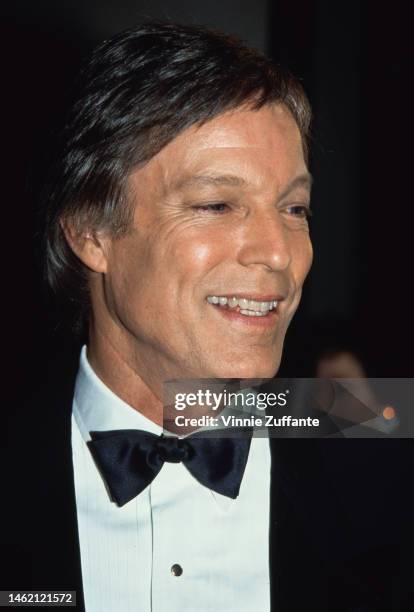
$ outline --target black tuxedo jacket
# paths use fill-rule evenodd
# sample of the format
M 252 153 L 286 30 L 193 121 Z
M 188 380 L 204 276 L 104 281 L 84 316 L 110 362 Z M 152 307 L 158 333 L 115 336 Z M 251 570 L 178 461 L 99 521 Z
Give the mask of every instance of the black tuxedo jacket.
M 270 546 L 272 612 L 381 612 L 414 610 L 412 564 L 413 544 L 412 484 L 413 448 L 410 440 L 380 439 L 275 439 L 271 441 L 272 463 Z M 77 590 L 77 610 L 84 610 L 71 450 L 71 409 L 77 364 L 77 360 L 50 374 L 37 396 L 22 388 L 16 394 L 18 401 L 14 408 L 6 461 L 8 481 L 3 490 L 3 544 L 7 540 L 0 590 Z M 24 409 L 23 395 L 31 397 Z M 252 521 L 263 520 L 260 516 L 251 516 Z M 221 609 L 217 601 L 217 612 L 228 612 Z

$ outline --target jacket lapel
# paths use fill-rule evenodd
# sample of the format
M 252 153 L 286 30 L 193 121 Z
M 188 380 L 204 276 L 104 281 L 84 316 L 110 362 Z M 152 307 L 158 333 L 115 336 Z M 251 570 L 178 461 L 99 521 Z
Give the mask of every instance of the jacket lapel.
M 328 609 L 329 601 L 326 580 L 327 571 L 335 573 L 335 565 L 341 565 L 342 559 L 346 558 L 348 545 L 347 532 L 347 523 L 324 475 L 324 470 L 318 450 L 318 440 L 290 439 L 271 439 L 272 461 L 271 526 L 270 540 L 272 588 L 272 610 L 298 610 L 309 601 L 320 609 Z
M 375 550 L 367 562 L 363 552 L 370 550 L 368 539 L 357 527 L 359 513 L 378 506 L 375 499 L 370 503 L 371 498 L 354 508 L 356 482 L 364 463 L 353 441 L 302 439 L 271 439 L 272 467 L 270 533 L 270 558 L 272 610 L 276 612 L 294 612 L 312 608 L 320 612 L 362 609 L 360 602 L 370 597 L 366 569 L 375 562 Z M 11 533 L 8 588 L 34 590 L 77 590 L 77 610 L 84 611 L 80 556 L 71 446 L 71 418 L 74 384 L 78 363 L 74 360 L 48 374 L 46 387 L 24 407 L 21 401 L 11 413 L 15 421 L 12 427 L 24 452 L 14 454 L 13 477 L 9 490 L 8 506 L 13 516 L 7 523 L 19 527 L 19 534 Z M 372 450 L 372 458 L 364 460 L 366 465 L 376 465 L 389 447 L 380 446 L 375 454 L 373 445 L 364 444 L 362 451 Z M 413 461 L 410 446 L 406 454 L 396 461 L 397 466 Z M 338 496 L 338 490 L 347 481 L 346 495 Z M 341 461 L 334 451 L 340 446 L 344 456 Z M 329 473 L 327 461 L 333 465 Z M 400 447 L 392 448 L 395 455 Z M 378 484 L 373 490 L 381 490 Z M 403 507 L 401 500 L 396 506 Z
M 17 413 L 24 426 L 18 427 L 19 443 L 24 450 L 13 467 L 14 481 L 14 503 L 12 524 L 18 525 L 21 529 L 20 546 L 12 551 L 12 574 L 18 577 L 20 585 L 17 589 L 72 591 L 77 591 L 77 610 L 84 611 L 80 556 L 71 444 L 71 418 L 74 384 L 77 368 L 77 358 L 49 369 L 45 386 L 32 395 L 23 412 L 22 406 Z

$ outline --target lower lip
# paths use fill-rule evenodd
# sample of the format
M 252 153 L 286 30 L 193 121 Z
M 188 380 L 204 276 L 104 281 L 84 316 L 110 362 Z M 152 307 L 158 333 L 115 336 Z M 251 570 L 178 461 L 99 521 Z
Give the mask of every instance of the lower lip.
M 255 316 L 243 315 L 239 313 L 238 307 L 233 309 L 226 307 L 219 306 L 211 304 L 207 304 L 219 313 L 224 318 L 231 322 L 238 323 L 254 328 L 262 328 L 266 329 L 274 327 L 278 318 L 278 307 L 270 311 L 264 316 Z

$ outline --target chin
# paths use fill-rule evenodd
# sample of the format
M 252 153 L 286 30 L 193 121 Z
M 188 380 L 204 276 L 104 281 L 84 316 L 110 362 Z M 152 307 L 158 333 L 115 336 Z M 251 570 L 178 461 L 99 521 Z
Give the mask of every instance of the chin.
M 229 367 L 229 364 L 225 364 L 219 371 L 215 367 L 215 373 L 210 378 L 236 378 L 245 379 L 268 378 L 273 378 L 276 374 L 280 365 L 280 356 L 276 361 L 274 358 L 266 361 L 261 360 L 260 362 L 256 361 L 235 364 Z

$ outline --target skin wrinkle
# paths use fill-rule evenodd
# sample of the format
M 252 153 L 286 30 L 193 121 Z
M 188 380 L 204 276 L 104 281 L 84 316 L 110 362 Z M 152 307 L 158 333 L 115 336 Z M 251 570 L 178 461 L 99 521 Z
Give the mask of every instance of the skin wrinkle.
M 134 171 L 129 178 L 129 196 L 136 203 L 131 231 L 117 239 L 102 231 L 95 246 L 87 240 L 73 248 L 89 268 L 93 316 L 91 323 L 88 356 L 96 372 L 119 397 L 157 423 L 162 423 L 162 382 L 169 379 L 219 377 L 265 378 L 274 376 L 279 366 L 285 333 L 300 300 L 302 286 L 312 261 L 312 249 L 306 219 L 292 213 L 291 207 L 308 205 L 310 185 L 303 182 L 286 195 L 286 190 L 295 179 L 307 173 L 299 130 L 290 114 L 282 106 L 267 106 L 257 111 L 241 110 L 226 113 L 202 125 L 184 131 L 143 167 Z M 232 293 L 284 294 L 285 298 L 279 305 L 279 318 L 272 328 L 260 328 L 237 324 L 224 319 L 206 300 L 207 295 L 228 295 Z M 231 184 L 213 184 L 209 181 L 188 183 L 188 178 L 201 175 L 240 177 Z M 219 213 L 197 207 L 225 202 L 229 208 Z

